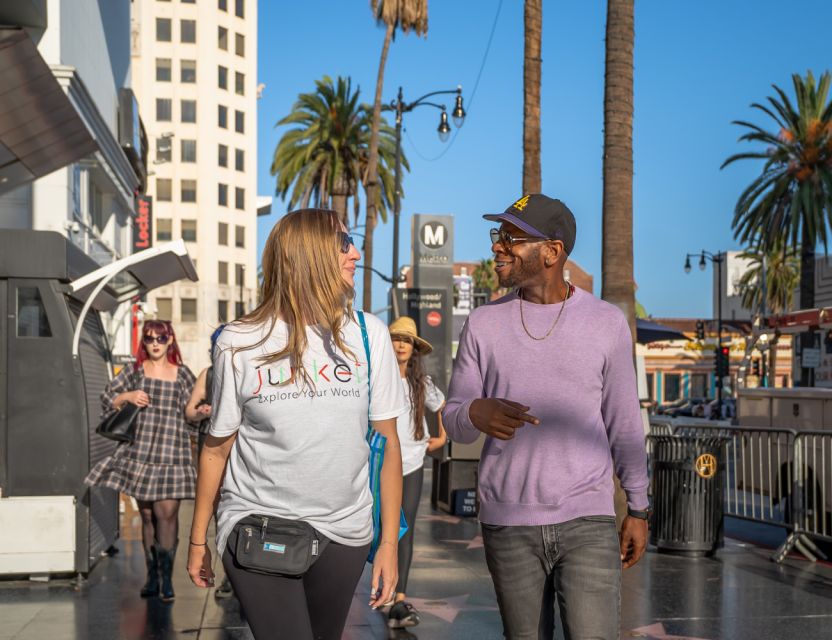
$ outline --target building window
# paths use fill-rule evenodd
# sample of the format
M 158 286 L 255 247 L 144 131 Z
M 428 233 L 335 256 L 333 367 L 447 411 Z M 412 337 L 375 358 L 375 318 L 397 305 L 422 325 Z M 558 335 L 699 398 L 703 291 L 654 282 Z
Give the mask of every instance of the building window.
M 196 83 L 196 60 L 180 60 L 180 79 L 182 83 Z
M 196 43 L 196 24 L 195 20 L 180 20 L 180 41 L 183 43 Z
M 708 376 L 705 374 L 692 374 L 690 378 L 690 393 L 689 397 L 696 398 L 705 398 L 708 396 L 707 381 Z
M 196 0 L 182 0 L 180 1 L 184 4 L 195 4 L 196 2 Z
M 222 246 L 228 246 L 228 224 L 220 222 L 218 225 L 218 244 Z
M 680 382 L 680 374 L 664 374 L 663 378 L 664 394 L 664 401 L 669 402 L 674 401 L 680 398 L 681 387 Z
M 218 8 L 219 10 L 227 12 L 227 0 L 218 0 Z
M 195 203 L 197 200 L 197 185 L 196 180 L 181 180 L 181 202 L 186 203 Z
M 158 178 L 156 180 L 156 200 L 162 202 L 170 202 L 172 199 L 172 179 Z
M 244 303 L 240 301 L 236 301 L 238 302 L 235 302 L 235 318 L 239 318 L 245 315 Z
M 172 28 L 171 23 L 171 19 L 165 18 L 156 18 L 156 40 L 159 42 L 171 42 L 172 38 L 171 37 Z
M 37 287 L 28 287 L 20 286 L 17 290 L 17 325 L 16 336 L 24 338 L 51 337 L 52 334 L 48 318 L 42 298 Z
M 238 133 L 244 133 L 244 112 L 235 109 L 235 131 Z
M 172 119 L 172 99 L 156 98 L 156 120 L 160 122 L 170 122 Z
M 241 210 L 245 208 L 245 190 L 239 187 L 235 187 L 235 208 Z
M 228 206 L 228 185 L 220 183 L 218 186 L 218 206 Z
M 235 93 L 239 95 L 244 95 L 245 89 L 245 75 L 239 72 L 235 72 Z
M 228 108 L 223 105 L 218 105 L 218 126 L 221 128 L 228 129 Z
M 245 53 L 245 38 L 243 34 L 235 33 L 235 52 L 237 56 L 244 57 Z
M 170 82 L 172 79 L 172 62 L 170 58 L 156 58 L 156 81 L 161 82 Z
M 192 298 L 183 298 L 180 300 L 181 322 L 197 322 L 197 300 Z
M 226 51 L 228 50 L 228 29 L 224 27 L 220 26 L 218 29 L 218 45 L 219 49 Z
M 171 136 L 167 135 L 164 135 L 156 139 L 156 164 L 170 162 L 172 159 L 172 149 Z
M 218 323 L 224 323 L 228 322 L 228 302 L 223 300 L 218 300 Z
M 156 237 L 157 241 L 172 241 L 172 221 L 169 219 L 160 219 L 155 219 L 156 227 Z
M 218 283 L 222 285 L 228 285 L 228 262 L 219 261 L 218 264 Z
M 197 242 L 197 220 L 181 220 L 181 238 L 187 242 Z
M 245 227 L 238 225 L 235 228 L 235 246 L 238 248 L 245 248 Z
M 156 298 L 156 319 L 172 320 L 172 298 Z
M 654 378 L 654 373 L 646 373 L 646 382 L 648 395 L 648 399 L 652 402 L 655 401 Z
M 244 280 L 245 266 L 240 264 L 235 264 L 235 284 L 238 288 L 244 286 Z
M 220 65 L 218 68 L 218 87 L 221 89 L 227 90 L 228 86 L 228 69 L 225 67 Z
M 192 100 L 181 100 L 181 121 L 184 123 L 196 123 L 196 101 Z
M 240 18 L 244 18 L 244 0 L 235 0 L 235 15 Z
M 195 163 L 197 159 L 196 155 L 196 140 L 183 139 L 181 142 L 181 162 L 186 163 Z
M 222 144 L 218 144 L 218 165 L 221 167 L 228 167 L 228 147 Z
M 235 149 L 235 170 L 240 171 L 244 171 L 244 163 L 245 165 L 244 159 L 245 157 L 244 150 L 239 149 Z

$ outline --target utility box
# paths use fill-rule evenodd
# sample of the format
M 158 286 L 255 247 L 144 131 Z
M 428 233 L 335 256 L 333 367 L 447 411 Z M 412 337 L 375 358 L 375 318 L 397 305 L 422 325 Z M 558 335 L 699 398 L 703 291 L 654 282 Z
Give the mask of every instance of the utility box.
M 816 430 L 832 430 L 832 389 L 820 388 L 756 388 L 739 390 L 737 400 L 737 417 L 740 426 L 757 427 L 767 427 L 781 429 L 793 429 L 797 431 Z

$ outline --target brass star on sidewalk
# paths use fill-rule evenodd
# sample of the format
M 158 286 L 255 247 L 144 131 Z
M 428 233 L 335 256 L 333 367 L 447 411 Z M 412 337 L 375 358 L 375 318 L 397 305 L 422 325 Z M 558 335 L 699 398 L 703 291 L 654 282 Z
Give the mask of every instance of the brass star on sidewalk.
M 688 636 L 682 636 L 667 634 L 663 623 L 654 623 L 654 624 L 631 630 L 627 635 L 633 638 L 643 638 L 647 640 L 708 640 L 703 638 Z
M 409 597 L 406 599 L 421 613 L 428 613 L 449 623 L 453 623 L 458 615 L 463 612 L 476 611 L 497 611 L 498 607 L 492 606 L 468 605 L 467 602 L 471 594 L 465 594 L 458 596 L 450 597 L 442 599 L 425 599 Z
M 457 544 L 465 544 L 467 550 L 480 548 L 484 547 L 482 536 L 478 535 L 470 540 L 442 540 L 442 542 Z

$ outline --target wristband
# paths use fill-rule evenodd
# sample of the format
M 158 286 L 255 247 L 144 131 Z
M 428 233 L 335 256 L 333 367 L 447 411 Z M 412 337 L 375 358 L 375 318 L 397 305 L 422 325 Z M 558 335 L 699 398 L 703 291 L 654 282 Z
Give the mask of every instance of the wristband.
M 197 547 L 207 546 L 207 542 L 205 543 L 195 543 L 189 540 L 189 544 L 193 546 L 199 546 Z
M 646 510 L 636 510 L 628 507 L 627 512 L 628 516 L 639 519 L 644 520 L 649 520 L 652 514 L 652 510 L 649 506 Z

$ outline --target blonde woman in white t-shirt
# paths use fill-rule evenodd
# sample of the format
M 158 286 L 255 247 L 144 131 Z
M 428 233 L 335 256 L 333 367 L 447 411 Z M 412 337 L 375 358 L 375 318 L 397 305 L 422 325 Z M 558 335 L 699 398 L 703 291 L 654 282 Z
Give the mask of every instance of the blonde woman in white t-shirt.
M 402 505 L 409 527 L 407 532 L 399 542 L 398 551 L 399 580 L 396 590 L 395 600 L 388 613 L 388 627 L 399 628 L 414 626 L 419 623 L 418 611 L 405 599 L 413 548 L 415 521 L 423 483 L 423 462 L 425 454 L 442 448 L 448 442 L 442 421 L 441 412 L 446 398 L 425 372 L 422 357 L 433 351 L 432 346 L 418 335 L 415 322 L 409 316 L 396 319 L 390 326 L 389 330 L 400 372 L 402 385 L 410 406 L 409 413 L 398 418 L 397 429 L 402 451 L 403 467 L 403 490 Z M 426 410 L 437 413 L 438 425 L 438 436 L 430 438 L 425 417 Z
M 367 422 L 387 439 L 381 482 L 382 533 L 373 566 L 370 607 L 376 608 L 392 598 L 397 579 L 398 528 L 402 486 L 401 454 L 395 421 L 408 411 L 396 361 L 385 325 L 373 316 L 365 314 L 371 361 L 367 361 L 362 331 L 352 310 L 356 264 L 361 256 L 334 212 L 315 208 L 290 212 L 275 225 L 264 248 L 261 304 L 251 313 L 227 326 L 218 339 L 214 367 L 212 424 L 201 455 L 190 542 L 188 572 L 197 587 L 213 587 L 214 575 L 207 543 L 208 525 L 217 502 L 217 550 L 256 639 L 336 640 L 341 637 L 353 595 L 372 541 L 372 496 L 369 492 Z M 286 572 L 287 560 L 303 558 L 296 573 Z M 303 529 L 303 536 L 286 537 L 286 530 Z

